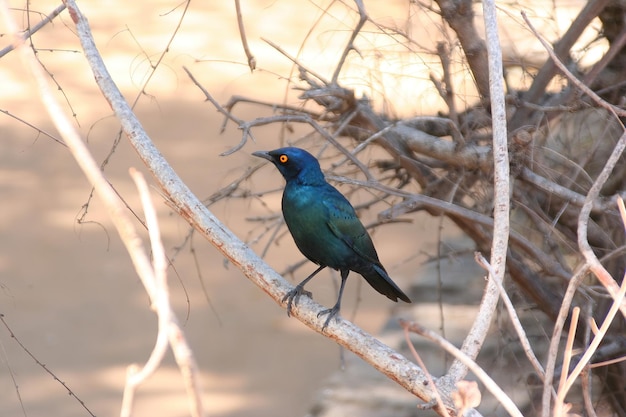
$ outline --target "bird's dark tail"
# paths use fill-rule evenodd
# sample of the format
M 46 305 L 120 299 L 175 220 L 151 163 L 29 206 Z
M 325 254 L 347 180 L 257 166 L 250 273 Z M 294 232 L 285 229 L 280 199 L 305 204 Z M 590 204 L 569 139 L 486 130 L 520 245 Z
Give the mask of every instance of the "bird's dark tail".
M 382 266 L 374 264 L 372 264 L 366 271 L 358 271 L 376 291 L 384 295 L 393 301 L 397 301 L 399 299 L 408 303 L 412 302 L 407 295 L 394 283 Z

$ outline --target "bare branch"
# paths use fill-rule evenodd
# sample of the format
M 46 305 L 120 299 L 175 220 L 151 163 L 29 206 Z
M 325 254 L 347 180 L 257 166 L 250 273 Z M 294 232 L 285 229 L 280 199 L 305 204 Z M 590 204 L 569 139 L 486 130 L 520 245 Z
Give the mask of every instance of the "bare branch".
M 545 48 L 554 63 L 563 74 L 578 88 L 586 94 L 600 106 L 606 109 L 612 113 L 617 117 L 618 116 L 622 117 L 626 116 L 626 111 L 605 101 L 581 81 L 570 72 L 547 42 L 544 40 L 534 27 L 524 12 L 522 10 L 522 16 L 533 33 Z M 597 0 L 592 3 L 598 3 L 603 0 Z
M 401 325 L 411 331 L 421 335 L 432 341 L 452 355 L 471 371 L 497 399 L 510 415 L 516 417 L 523 417 L 523 415 L 511 399 L 493 380 L 474 360 L 465 354 L 459 349 L 433 331 L 427 329 L 417 323 L 401 320 Z
M 145 364 L 140 371 L 134 364 L 127 369 L 127 381 L 124 389 L 120 417 L 131 417 L 136 388 L 154 373 L 160 365 L 168 348 L 168 328 L 172 319 L 166 275 L 167 263 L 161 240 L 157 217 L 145 180 L 139 171 L 131 168 L 130 173 L 137 186 L 142 203 L 152 246 L 153 260 L 153 271 L 143 279 L 149 282 L 146 286 L 152 302 L 152 307 L 158 314 L 158 330 L 154 348 Z
M 487 52 L 487 48 L 484 42 L 479 35 L 474 24 L 473 2 L 470 0 L 462 0 L 458 1 L 448 0 L 436 0 L 441 10 L 441 14 L 446 21 L 455 32 L 467 59 L 479 93 L 481 98 L 489 98 L 489 69 Z
M 490 264 L 493 269 L 494 279 L 488 281 L 481 303 L 481 320 L 475 320 L 461 348 L 463 352 L 473 359 L 478 356 L 488 332 L 498 299 L 498 288 L 496 282 L 503 282 L 507 260 L 509 233 L 510 194 L 509 189 L 509 167 L 504 90 L 503 92 L 502 60 L 496 15 L 495 0 L 483 0 L 483 8 L 486 28 L 489 71 L 489 84 L 492 110 L 493 136 L 494 192 L 494 216 Z M 449 372 L 456 380 L 467 372 L 456 360 L 452 365 Z
M 491 279 L 494 279 L 499 290 L 500 296 L 504 303 L 512 323 L 519 338 L 525 353 L 529 361 L 535 370 L 540 379 L 543 381 L 545 377 L 545 372 L 541 364 L 535 354 L 513 305 L 502 283 L 491 266 L 480 252 L 475 252 L 475 259 L 480 266 L 487 270 Z
M 585 29 L 593 19 L 597 17 L 602 10 L 611 0 L 589 0 L 585 5 L 562 38 L 555 44 L 553 57 L 551 53 L 552 59 L 548 59 L 535 77 L 533 83 L 524 97 L 525 101 L 536 104 L 545 92 L 548 85 L 556 73 L 555 65 L 557 61 L 565 60 L 568 56 L 570 50 Z M 511 128 L 515 129 L 523 125 L 528 123 L 531 107 L 525 107 L 518 109 L 510 121 Z M 522 16 L 526 19 L 523 11 Z
M 350 38 L 347 45 L 344 49 L 341 57 L 339 60 L 331 80 L 332 85 L 337 85 L 339 75 L 347 57 L 350 52 L 355 49 L 354 43 L 356 39 L 362 28 L 367 21 L 368 17 L 362 0 L 354 0 L 357 7 L 359 16 L 359 20 L 356 26 L 353 30 Z
M 256 59 L 250 50 L 248 45 L 247 38 L 245 34 L 245 26 L 243 22 L 243 18 L 241 10 L 240 0 L 234 0 L 236 9 L 237 19 L 238 26 L 242 43 L 243 48 L 247 58 L 249 69 L 253 72 L 256 68 Z
M 64 3 L 63 3 L 58 6 L 48 15 L 38 23 L 23 34 L 23 39 L 25 40 L 29 38 L 42 28 L 49 23 L 64 10 L 66 7 Z M 14 43 L 0 50 L 0 59 L 15 48 Z

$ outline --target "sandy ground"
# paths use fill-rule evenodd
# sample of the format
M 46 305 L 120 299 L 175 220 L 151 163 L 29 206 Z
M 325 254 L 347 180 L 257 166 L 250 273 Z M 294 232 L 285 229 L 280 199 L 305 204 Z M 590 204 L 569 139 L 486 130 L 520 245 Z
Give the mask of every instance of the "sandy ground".
M 127 365 L 145 361 L 154 343 L 156 323 L 146 295 L 113 228 L 97 198 L 91 201 L 85 223 L 77 223 L 91 190 L 66 148 L 5 114 L 0 119 L 2 137 L 0 159 L 0 312 L 20 342 L 79 397 L 96 416 L 118 415 Z M 283 77 L 290 75 L 290 63 L 259 38 L 266 37 L 295 55 L 321 11 L 308 2 L 242 2 L 247 15 L 247 35 L 260 68 L 253 75 L 245 65 L 231 2 L 194 2 L 158 71 L 137 103 L 137 112 L 149 135 L 180 176 L 201 199 L 211 195 L 256 162 L 250 152 L 278 147 L 281 140 L 297 139 L 297 132 L 283 137 L 275 128 L 255 129 L 256 141 L 230 157 L 217 156 L 240 141 L 240 132 L 231 127 L 219 135 L 220 118 L 181 69 L 187 64 L 205 87 L 223 104 L 233 93 L 269 101 L 283 100 L 286 91 Z M 298 323 L 224 260 L 217 250 L 196 236 L 193 241 L 198 267 L 188 245 L 177 255 L 170 276 L 173 302 L 200 366 L 203 391 L 209 416 L 304 416 L 322 382 L 340 366 L 339 347 Z M 182 11 L 177 1 L 125 2 L 111 0 L 82 5 L 92 25 L 97 43 L 114 78 L 131 102 L 137 97 L 149 67 L 147 57 L 155 61 L 168 43 Z M 119 130 L 86 65 L 67 13 L 35 37 L 40 57 L 64 91 L 57 94 L 68 114 L 75 113 L 78 126 L 98 161 L 104 160 Z M 0 415 L 85 417 L 89 413 L 19 347 L 6 328 L 0 325 Z M 380 256 L 399 286 L 407 289 L 418 281 L 419 262 L 436 254 L 439 222 L 416 216 L 413 223 L 385 226 L 374 235 Z M 15 52 L 0 59 L 0 108 L 56 135 Z M 136 416 L 188 416 L 181 378 L 170 354 L 166 362 L 137 394 Z M 337 6 L 331 19 L 322 20 L 300 59 L 328 77 L 355 18 Z M 210 208 L 242 239 L 253 238 L 261 229 L 244 219 L 278 210 L 279 194 L 260 200 L 232 199 Z M 369 332 L 378 332 L 393 304 L 353 278 L 345 296 L 344 316 L 351 317 L 356 298 L 362 298 L 354 320 Z M 105 171 L 110 181 L 135 210 L 139 209 L 127 167 L 142 167 L 124 137 Z M 433 111 L 439 100 L 428 94 L 409 94 L 428 78 L 427 72 L 369 94 L 390 94 L 402 89 L 409 98 L 397 100 L 394 112 L 411 114 Z M 172 257 L 189 231 L 187 224 L 172 213 L 154 190 L 166 248 Z M 407 16 L 405 1 L 368 4 L 369 14 L 391 25 L 402 25 Z M 279 271 L 302 259 L 290 238 L 285 238 L 269 250 L 266 260 Z M 243 186 L 256 192 L 282 186 L 280 175 L 268 167 Z M 328 274 L 311 283 L 317 301 L 330 306 L 336 289 Z M 357 89 L 373 79 L 357 65 L 349 70 Z M 15 16 L 21 26 L 26 24 L 23 1 L 11 1 Z M 54 1 L 34 1 L 30 7 L 46 14 L 57 6 Z M 243 105 L 237 115 L 248 119 L 269 113 Z M 421 66 L 400 54 L 399 66 L 417 74 Z M 289 93 L 287 101 L 295 105 L 297 92 Z M 419 38 L 419 16 L 412 31 Z M 298 274 L 306 274 L 314 265 L 306 265 Z M 252 246 L 260 252 L 265 244 Z M 34 23 L 41 17 L 31 14 Z

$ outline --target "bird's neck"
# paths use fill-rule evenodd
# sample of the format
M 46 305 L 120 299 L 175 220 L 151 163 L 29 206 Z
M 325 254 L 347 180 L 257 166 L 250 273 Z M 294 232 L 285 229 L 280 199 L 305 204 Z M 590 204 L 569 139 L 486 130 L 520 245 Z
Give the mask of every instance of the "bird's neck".
M 321 171 L 317 170 L 304 170 L 300 171 L 298 175 L 292 178 L 287 180 L 287 182 L 296 185 L 306 185 L 311 186 L 322 185 L 326 183 L 325 177 Z

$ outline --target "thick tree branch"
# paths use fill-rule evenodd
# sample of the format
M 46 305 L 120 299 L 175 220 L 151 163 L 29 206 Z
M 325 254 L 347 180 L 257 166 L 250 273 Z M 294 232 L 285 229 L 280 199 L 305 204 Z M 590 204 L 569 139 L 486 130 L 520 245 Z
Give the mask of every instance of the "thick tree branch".
M 455 32 L 464 52 L 473 75 L 475 83 L 481 98 L 489 98 L 489 69 L 487 53 L 487 48 L 485 43 L 479 35 L 474 24 L 473 2 L 470 0 L 437 0 L 442 16 Z

